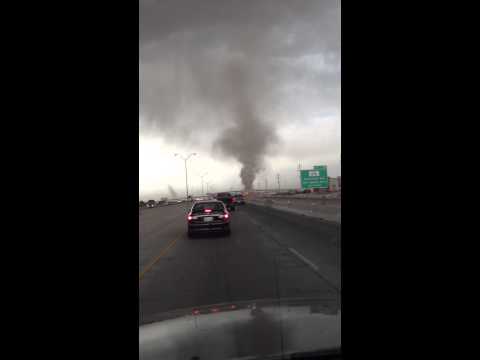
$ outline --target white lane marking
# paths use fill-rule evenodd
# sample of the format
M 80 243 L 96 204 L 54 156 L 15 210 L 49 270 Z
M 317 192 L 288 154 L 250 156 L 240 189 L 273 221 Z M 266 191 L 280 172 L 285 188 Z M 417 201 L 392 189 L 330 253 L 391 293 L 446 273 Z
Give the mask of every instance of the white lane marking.
M 319 270 L 318 266 L 317 266 L 312 262 L 308 259 L 299 253 L 299 252 L 292 248 L 288 248 L 288 250 L 298 257 L 301 260 L 309 266 L 315 271 L 318 272 Z
M 316 265 L 311 261 L 299 253 L 299 252 L 292 248 L 288 248 L 289 251 L 296 256 L 303 262 L 307 265 L 320 277 L 338 292 L 340 292 L 339 288 L 321 274 L 317 265 Z

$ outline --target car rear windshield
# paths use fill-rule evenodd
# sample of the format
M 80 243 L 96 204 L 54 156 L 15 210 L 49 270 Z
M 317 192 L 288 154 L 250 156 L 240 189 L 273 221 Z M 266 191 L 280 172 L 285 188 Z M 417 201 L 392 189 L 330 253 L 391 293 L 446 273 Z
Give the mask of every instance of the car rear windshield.
M 217 197 L 231 197 L 231 194 L 229 193 L 219 193 L 218 192 Z
M 214 212 L 222 212 L 224 211 L 224 207 L 222 203 L 216 202 L 207 202 L 203 203 L 199 203 L 195 204 L 192 210 L 192 213 L 203 213 L 205 209 L 210 209 Z

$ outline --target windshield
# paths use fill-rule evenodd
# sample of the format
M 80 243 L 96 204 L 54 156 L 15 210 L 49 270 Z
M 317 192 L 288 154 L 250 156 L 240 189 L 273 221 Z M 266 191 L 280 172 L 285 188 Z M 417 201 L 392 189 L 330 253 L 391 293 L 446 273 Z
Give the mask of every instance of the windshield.
M 139 210 L 139 322 L 142 346 L 159 348 L 152 358 L 236 359 L 329 349 L 341 346 L 339 322 L 342 290 L 341 258 L 341 12 L 339 0 L 139 0 L 139 200 L 146 202 Z M 140 358 L 148 358 L 146 351 Z
M 211 212 L 222 212 L 224 211 L 224 207 L 222 203 L 214 202 L 205 202 L 203 203 L 198 203 L 193 206 L 192 210 L 192 214 L 201 213 L 211 210 Z

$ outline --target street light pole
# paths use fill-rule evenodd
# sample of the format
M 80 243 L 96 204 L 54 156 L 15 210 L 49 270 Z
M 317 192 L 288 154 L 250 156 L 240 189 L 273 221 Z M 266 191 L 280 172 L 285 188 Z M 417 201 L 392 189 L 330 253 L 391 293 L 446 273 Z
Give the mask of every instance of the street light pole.
M 188 175 L 187 164 L 187 160 L 192 156 L 197 155 L 197 153 L 191 153 L 186 157 L 183 156 L 177 153 L 175 153 L 174 156 L 177 156 L 184 160 L 185 170 L 185 175 L 186 191 L 186 195 L 187 201 L 189 196 L 188 191 Z
M 205 194 L 204 189 L 204 178 L 207 174 L 208 176 L 208 172 L 206 172 L 202 175 L 199 175 L 200 179 L 201 177 L 202 191 L 202 195 L 204 195 Z M 207 191 L 208 193 L 208 188 Z
M 303 164 L 299 163 L 297 168 L 299 181 L 300 185 L 299 189 L 302 190 L 302 184 L 301 175 L 302 165 Z

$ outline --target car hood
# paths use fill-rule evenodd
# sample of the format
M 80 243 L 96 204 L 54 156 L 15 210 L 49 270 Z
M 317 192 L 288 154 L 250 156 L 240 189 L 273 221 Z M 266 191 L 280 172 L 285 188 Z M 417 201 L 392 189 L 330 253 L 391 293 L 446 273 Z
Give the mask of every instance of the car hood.
M 269 358 L 284 354 L 339 349 L 341 344 L 341 311 L 337 300 L 316 299 L 289 299 L 261 300 L 220 304 L 159 314 L 153 322 L 139 327 L 139 351 L 140 359 L 191 359 L 197 357 L 201 359 L 240 359 Z

